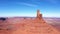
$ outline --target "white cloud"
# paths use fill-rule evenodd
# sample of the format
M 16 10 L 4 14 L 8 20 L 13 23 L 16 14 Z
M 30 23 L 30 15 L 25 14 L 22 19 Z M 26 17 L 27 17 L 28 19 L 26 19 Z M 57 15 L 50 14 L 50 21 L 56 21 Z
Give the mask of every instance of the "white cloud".
M 37 7 L 39 5 L 27 3 L 21 2 L 17 4 L 28 6 L 31 7 Z

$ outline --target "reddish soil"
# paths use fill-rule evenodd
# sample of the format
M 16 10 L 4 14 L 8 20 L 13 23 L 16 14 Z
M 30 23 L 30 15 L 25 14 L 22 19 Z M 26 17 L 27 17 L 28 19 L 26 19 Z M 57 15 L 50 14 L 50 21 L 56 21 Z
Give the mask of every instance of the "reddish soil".
M 56 24 L 58 25 L 60 23 L 59 20 L 55 19 L 53 20 L 53 18 L 52 19 L 46 18 L 44 19 L 42 18 L 42 14 L 40 14 L 39 10 L 37 10 L 37 17 L 35 18 L 22 17 L 21 19 L 20 17 L 8 18 L 6 20 L 4 18 L 0 18 L 0 34 L 60 34 L 60 31 L 59 30 L 58 31 L 56 27 L 57 27 Z M 58 22 L 58 24 L 54 22 Z M 53 25 L 53 26 L 52 25 Z M 56 26 L 56 27 L 55 26 Z
M 48 21 L 46 18 L 43 20 L 43 19 L 36 19 L 36 18 L 10 18 L 4 21 L 0 21 L 0 34 L 60 34 L 59 32 L 60 32 L 60 31 L 58 31 L 56 27 L 58 27 L 57 25 L 56 27 L 50 25 L 52 25 L 52 23 L 49 23 L 50 21 Z M 44 20 L 46 20 L 46 22 Z M 48 23 L 46 23 L 48 21 Z M 54 20 L 55 20 L 55 19 Z

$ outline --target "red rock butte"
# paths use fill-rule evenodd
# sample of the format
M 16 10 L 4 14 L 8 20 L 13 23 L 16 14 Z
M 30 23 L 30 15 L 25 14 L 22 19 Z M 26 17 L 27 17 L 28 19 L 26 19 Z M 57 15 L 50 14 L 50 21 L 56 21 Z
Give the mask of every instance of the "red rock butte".
M 38 9 L 37 11 L 37 17 L 33 18 L 28 18 L 24 17 L 18 18 L 19 17 L 15 18 L 17 17 L 12 18 L 8 18 L 4 21 L 0 21 L 0 34 L 60 34 L 60 32 L 56 29 L 50 25 L 45 22 L 42 16 L 42 15 Z M 1 28 L 1 26 L 2 26 L 2 27 Z

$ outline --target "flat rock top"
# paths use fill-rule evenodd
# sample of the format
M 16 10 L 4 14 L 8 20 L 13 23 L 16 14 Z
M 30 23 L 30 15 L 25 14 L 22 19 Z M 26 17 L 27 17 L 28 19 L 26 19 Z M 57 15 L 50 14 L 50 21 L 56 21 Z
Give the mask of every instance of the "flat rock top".
M 12 27 L 12 30 L 7 29 L 9 30 L 0 30 L 0 33 L 2 34 L 60 34 L 59 31 L 58 31 L 50 25 L 46 23 L 45 22 L 43 19 L 34 19 L 36 18 L 32 19 L 25 19 L 21 18 L 23 19 L 16 18 L 18 19 L 14 18 L 13 19 L 9 19 L 5 22 L 9 24 L 7 27 L 5 24 L 6 28 L 10 28 L 11 29 Z M 11 24 L 12 23 L 14 24 Z M 4 32 L 5 33 L 3 33 L 3 32 Z

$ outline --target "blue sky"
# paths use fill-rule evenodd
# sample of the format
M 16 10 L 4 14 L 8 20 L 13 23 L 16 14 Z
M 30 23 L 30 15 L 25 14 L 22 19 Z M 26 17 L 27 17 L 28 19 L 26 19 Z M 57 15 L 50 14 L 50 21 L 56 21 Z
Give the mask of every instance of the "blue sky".
M 36 12 L 38 8 L 39 9 L 43 15 L 43 17 L 60 17 L 60 0 L 0 0 L 0 17 L 9 17 L 20 16 L 24 16 L 35 17 L 36 16 Z

